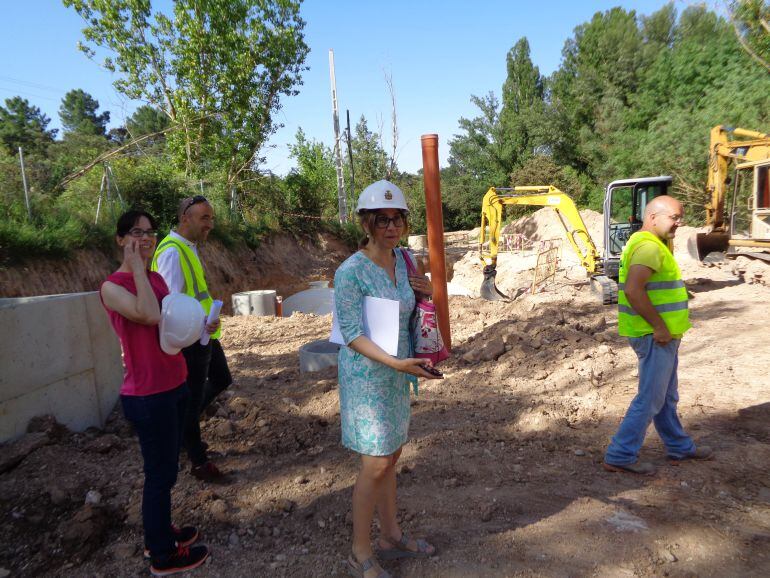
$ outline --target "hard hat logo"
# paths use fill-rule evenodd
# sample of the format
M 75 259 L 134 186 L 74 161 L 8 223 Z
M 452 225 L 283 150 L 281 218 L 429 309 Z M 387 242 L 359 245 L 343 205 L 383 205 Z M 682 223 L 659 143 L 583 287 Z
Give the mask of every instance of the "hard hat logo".
M 393 196 L 391 192 L 389 191 L 385 191 L 384 195 L 385 199 L 389 201 L 393 199 Z

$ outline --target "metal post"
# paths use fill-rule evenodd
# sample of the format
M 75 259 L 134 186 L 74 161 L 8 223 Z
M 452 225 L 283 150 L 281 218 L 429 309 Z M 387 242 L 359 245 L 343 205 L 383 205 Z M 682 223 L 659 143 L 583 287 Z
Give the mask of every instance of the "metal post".
M 336 88 L 336 80 L 335 75 L 333 50 L 330 48 L 329 53 L 330 79 L 331 81 L 331 92 L 333 111 L 334 137 L 334 148 L 336 163 L 337 185 L 338 195 L 339 217 L 340 222 L 343 223 L 347 221 L 347 204 L 345 195 L 344 178 L 340 141 L 339 118 Z
M 28 214 L 28 217 L 31 222 L 32 218 L 32 215 L 29 196 L 27 181 L 25 172 L 25 168 L 23 156 L 23 152 L 22 147 L 18 147 L 23 185 L 25 198 L 25 202 Z
M 354 167 L 352 151 L 350 117 L 349 110 L 346 108 L 347 123 L 346 136 L 347 146 L 350 168 L 350 179 L 349 196 L 350 202 L 354 205 L 356 204 L 355 195 L 355 182 Z
M 443 223 L 438 156 L 438 134 L 427 134 L 421 136 L 426 211 L 427 233 L 431 275 L 431 280 L 433 287 L 433 300 L 437 310 L 439 328 L 444 342 L 448 350 L 451 350 L 451 338 L 449 317 L 448 298 L 443 229 Z
M 109 172 L 110 183 L 114 188 L 121 211 L 124 207 L 124 201 L 120 193 L 118 185 L 117 180 L 114 176 L 114 174 L 110 165 L 106 164 L 107 171 Z
M 98 224 L 99 215 L 105 186 L 106 174 L 107 173 L 103 173 L 101 181 L 99 193 L 94 224 Z

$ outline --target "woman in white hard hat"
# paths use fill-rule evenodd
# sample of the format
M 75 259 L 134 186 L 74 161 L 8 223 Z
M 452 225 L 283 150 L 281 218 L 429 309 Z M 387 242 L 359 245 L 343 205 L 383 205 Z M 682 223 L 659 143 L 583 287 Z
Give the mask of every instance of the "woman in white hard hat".
M 411 357 L 409 321 L 415 306 L 415 291 L 429 297 L 433 293 L 430 281 L 423 275 L 408 276 L 403 251 L 395 250 L 407 230 L 408 208 L 402 191 L 392 183 L 382 180 L 369 185 L 359 196 L 357 212 L 365 237 L 360 244 L 360 250 L 340 265 L 335 274 L 335 314 L 346 346 L 340 349 L 338 374 L 343 445 L 361 455 L 361 465 L 353 493 L 353 537 L 352 552 L 347 561 L 351 574 L 365 578 L 390 576 L 379 565 L 377 560 L 411 557 L 426 557 L 435 554 L 435 548 L 424 540 L 411 538 L 402 533 L 397 520 L 395 467 L 407 438 L 410 418 L 410 383 L 418 377 L 433 379 L 438 378 L 425 369 L 431 362 Z M 363 300 L 368 296 L 399 301 L 399 333 L 398 356 L 391 356 L 365 335 L 362 317 Z M 371 542 L 370 529 L 376 507 L 381 533 L 378 539 L 376 557 Z
M 181 353 L 170 355 L 161 349 L 158 327 L 161 320 L 160 302 L 169 292 L 162 276 L 147 269 L 156 245 L 157 227 L 154 218 L 144 211 L 132 210 L 123 214 L 117 221 L 116 241 L 123 253 L 122 265 L 101 285 L 100 295 L 113 327 L 121 342 L 125 371 L 120 393 L 124 414 L 137 433 L 143 458 L 145 475 L 142 508 L 145 543 L 145 556 L 151 559 L 152 575 L 166 575 L 194 568 L 202 564 L 210 554 L 206 546 L 194 544 L 198 537 L 198 530 L 191 526 L 179 528 L 171 524 L 171 490 L 176 482 L 183 421 L 188 395 L 185 383 L 187 372 L 185 360 Z

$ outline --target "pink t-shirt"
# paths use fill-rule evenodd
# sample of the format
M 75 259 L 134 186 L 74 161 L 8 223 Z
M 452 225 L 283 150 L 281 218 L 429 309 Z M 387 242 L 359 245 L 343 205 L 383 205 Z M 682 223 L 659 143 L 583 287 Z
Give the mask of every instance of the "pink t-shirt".
M 124 380 L 120 390 L 121 395 L 136 396 L 145 396 L 164 392 L 176 388 L 186 380 L 187 370 L 185 359 L 181 352 L 175 355 L 167 355 L 160 347 L 158 325 L 145 325 L 131 321 L 120 314 L 109 309 L 102 301 L 113 327 L 120 340 L 123 352 L 124 370 Z M 132 273 L 116 272 L 109 276 L 106 280 L 122 287 L 134 295 L 137 293 Z M 149 281 L 159 303 L 169 292 L 166 284 L 161 276 L 155 272 L 148 272 Z

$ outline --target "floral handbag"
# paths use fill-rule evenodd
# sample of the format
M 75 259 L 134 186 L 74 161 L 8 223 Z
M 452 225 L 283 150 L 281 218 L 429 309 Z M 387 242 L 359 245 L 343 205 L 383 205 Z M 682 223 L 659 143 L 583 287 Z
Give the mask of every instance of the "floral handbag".
M 438 327 L 435 306 L 431 301 L 417 297 L 415 309 L 412 316 L 410 329 L 415 357 L 430 359 L 434 365 L 450 356 L 444 344 Z M 405 249 L 401 249 L 409 275 L 418 275 L 417 270 L 410 255 Z

